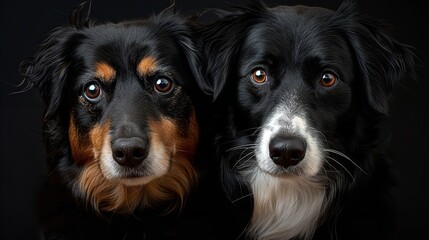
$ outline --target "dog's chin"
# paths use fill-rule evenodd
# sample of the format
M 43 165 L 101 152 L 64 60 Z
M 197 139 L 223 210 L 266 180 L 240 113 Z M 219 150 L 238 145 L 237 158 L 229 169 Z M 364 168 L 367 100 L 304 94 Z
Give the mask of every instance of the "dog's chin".
M 282 179 L 290 179 L 309 176 L 306 174 L 305 170 L 302 165 L 303 164 L 298 164 L 294 166 L 285 167 L 279 166 L 273 163 L 268 163 L 271 161 L 266 161 L 265 164 L 259 164 L 258 162 L 257 166 L 259 170 L 273 177 L 279 178 Z
M 125 177 L 118 179 L 119 182 L 127 186 L 139 186 L 147 184 L 158 177 L 160 176 L 141 176 L 139 177 Z
M 102 161 L 100 166 L 102 174 L 107 181 L 117 182 L 124 185 L 129 186 L 139 186 L 147 184 L 156 179 L 163 176 L 168 173 L 169 167 L 168 163 L 162 166 L 155 168 L 148 166 L 139 166 L 138 168 L 132 169 L 120 166 L 114 163 L 112 159 L 108 159 L 107 161 Z M 109 164 L 102 164 L 104 163 L 111 163 Z
M 103 174 L 106 179 L 110 181 L 114 181 L 127 186 L 139 186 L 147 184 L 156 179 L 162 176 L 167 173 L 168 169 L 161 169 L 165 171 L 160 171 L 154 172 L 149 170 L 145 168 L 137 169 L 129 170 L 131 169 L 124 169 L 120 167 L 114 171 L 103 171 Z

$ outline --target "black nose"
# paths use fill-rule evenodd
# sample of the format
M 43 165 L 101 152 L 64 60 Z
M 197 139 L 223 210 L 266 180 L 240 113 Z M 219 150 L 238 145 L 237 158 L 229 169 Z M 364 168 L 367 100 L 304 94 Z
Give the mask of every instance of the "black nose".
M 114 160 L 121 166 L 134 167 L 142 163 L 146 157 L 148 153 L 147 142 L 141 138 L 137 137 L 133 137 L 129 138 L 119 138 L 113 141 L 112 146 L 112 152 Z
M 306 151 L 306 142 L 300 138 L 289 136 L 277 136 L 270 140 L 269 147 L 270 157 L 274 163 L 281 166 L 286 167 L 292 166 L 297 164 L 305 157 Z

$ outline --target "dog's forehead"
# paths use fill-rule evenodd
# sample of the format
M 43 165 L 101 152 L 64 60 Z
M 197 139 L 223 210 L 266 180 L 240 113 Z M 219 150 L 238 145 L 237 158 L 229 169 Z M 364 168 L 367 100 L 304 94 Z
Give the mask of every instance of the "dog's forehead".
M 283 49 L 287 50 L 299 46 L 303 49 L 309 50 L 319 46 L 325 41 L 327 34 L 324 34 L 331 31 L 330 19 L 335 15 L 335 11 L 320 7 L 311 7 L 302 5 L 290 6 L 283 5 L 269 9 L 268 16 L 263 18 L 249 30 L 244 46 L 251 49 L 265 46 L 264 49 L 268 50 L 274 47 L 278 49 Z M 279 51 L 277 54 L 281 54 Z
M 116 24 L 103 24 L 86 29 L 83 33 L 85 36 L 81 38 L 81 44 L 77 46 L 76 52 L 78 59 L 83 59 L 86 64 L 100 66 L 99 62 L 104 63 L 97 69 L 124 68 L 142 66 L 155 65 L 153 64 L 147 64 L 156 62 L 159 67 L 173 61 L 180 53 L 176 46 L 174 39 L 167 34 L 160 34 L 155 25 L 150 22 L 144 21 L 129 22 Z M 109 68 L 103 67 L 109 62 Z M 145 64 L 141 64 L 144 59 L 146 59 Z M 151 58 L 151 61 L 146 60 Z M 164 61 L 159 61 L 161 59 Z
M 272 68 L 294 70 L 311 66 L 317 66 L 328 63 L 332 66 L 342 66 L 342 68 L 351 68 L 353 61 L 349 57 L 351 49 L 349 47 L 347 40 L 341 33 L 331 19 L 335 19 L 335 11 L 323 8 L 302 6 L 280 6 L 270 10 L 269 17 L 261 18 L 261 21 L 249 28 L 247 35 L 241 47 L 240 53 L 242 54 L 239 61 L 242 67 L 243 73 L 247 73 L 255 64 L 263 64 L 274 67 Z M 280 72 L 284 70 L 276 70 Z
M 153 42 L 157 40 L 161 35 L 157 33 L 156 28 L 152 25 L 145 22 L 137 22 L 133 24 L 128 23 L 126 24 L 121 23 L 117 24 L 105 24 L 89 28 L 84 33 L 88 39 L 87 43 L 95 47 L 113 45 L 118 48 L 122 48 L 126 47 L 144 45 L 153 45 Z M 168 41 L 168 35 L 164 34 L 162 41 Z
M 290 14 L 305 15 L 326 16 L 332 16 L 335 12 L 333 10 L 321 7 L 317 7 L 302 5 L 289 6 L 285 5 L 281 5 L 268 9 L 271 11 L 276 14 Z
M 273 8 L 269 8 L 267 14 L 261 18 L 258 24 L 250 30 L 250 33 L 259 31 L 264 34 L 272 32 L 266 36 L 282 36 L 281 38 L 288 36 L 294 38 L 298 36 L 306 35 L 310 34 L 315 36 L 304 36 L 310 38 L 314 38 L 322 31 L 329 28 L 329 19 L 331 19 L 335 16 L 335 11 L 325 8 L 300 5 L 293 6 L 281 5 Z

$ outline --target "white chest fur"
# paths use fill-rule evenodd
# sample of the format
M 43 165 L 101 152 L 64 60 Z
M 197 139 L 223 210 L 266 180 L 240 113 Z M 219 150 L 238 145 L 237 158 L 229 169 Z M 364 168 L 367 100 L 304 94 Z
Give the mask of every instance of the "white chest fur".
M 272 176 L 258 169 L 251 175 L 250 183 L 253 191 L 254 199 L 254 210 L 251 225 L 249 228 L 250 235 L 259 240 L 284 240 L 299 236 L 305 239 L 311 238 L 317 225 L 319 217 L 322 212 L 324 202 L 325 192 L 324 188 L 319 184 L 302 177 L 281 178 Z

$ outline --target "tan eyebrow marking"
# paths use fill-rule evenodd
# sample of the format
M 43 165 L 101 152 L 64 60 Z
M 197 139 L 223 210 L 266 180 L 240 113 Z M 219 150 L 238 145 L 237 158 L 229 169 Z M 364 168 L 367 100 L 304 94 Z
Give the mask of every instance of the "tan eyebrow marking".
M 137 71 L 140 76 L 146 76 L 154 72 L 157 67 L 157 64 L 155 58 L 150 56 L 147 56 L 142 59 L 137 66 Z
M 96 78 L 97 76 L 100 80 L 109 82 L 113 81 L 116 75 L 116 72 L 114 68 L 108 64 L 104 62 L 97 62 L 95 66 L 95 70 Z

